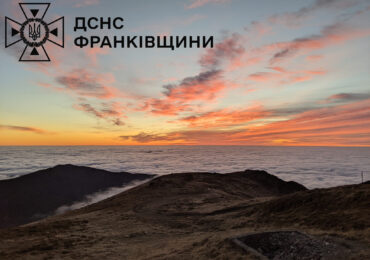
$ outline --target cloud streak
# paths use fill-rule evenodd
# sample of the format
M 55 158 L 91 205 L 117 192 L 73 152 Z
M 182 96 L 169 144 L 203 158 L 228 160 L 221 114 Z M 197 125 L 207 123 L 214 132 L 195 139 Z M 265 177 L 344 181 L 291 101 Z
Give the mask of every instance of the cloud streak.
M 164 87 L 163 98 L 157 99 L 148 99 L 142 109 L 149 111 L 154 114 L 163 115 L 177 115 L 182 112 L 187 111 L 193 111 L 196 107 L 193 102 L 209 101 L 208 102 L 215 100 L 227 86 L 225 82 L 221 78 L 221 71 L 215 70 L 213 71 L 208 71 L 202 72 L 195 76 L 184 78 L 179 84 L 165 85 Z
M 182 118 L 174 122 L 182 122 L 187 124 L 191 127 L 202 128 L 211 128 L 233 126 L 240 126 L 244 124 L 248 123 L 254 120 L 264 118 L 271 115 L 269 112 L 264 110 L 262 106 L 256 106 L 245 109 L 235 110 L 227 109 L 223 109 L 215 111 L 203 113 L 198 115 L 190 116 Z
M 135 135 L 123 135 L 118 137 L 123 141 L 129 140 L 141 144 L 188 144 L 186 145 L 195 144 L 226 144 L 232 141 L 233 136 L 241 132 L 241 130 L 231 130 L 227 131 L 213 130 L 186 130 L 180 131 L 160 134 L 152 133 L 147 133 L 143 132 Z
M 296 11 L 280 14 L 274 15 L 269 18 L 269 22 L 274 24 L 275 23 L 281 23 L 292 26 L 296 26 L 300 25 L 303 21 L 312 15 L 317 11 L 324 9 L 331 9 L 344 10 L 352 7 L 357 4 L 357 1 L 349 0 L 316 0 L 311 4 L 303 7 Z
M 258 72 L 248 75 L 248 79 L 255 82 L 266 82 L 273 83 L 277 86 L 282 85 L 287 85 L 301 82 L 308 81 L 312 79 L 317 76 L 324 75 L 328 72 L 321 70 L 303 70 L 289 71 L 281 67 L 269 67 L 274 72 L 268 71 L 270 72 Z
M 233 60 L 237 58 L 241 55 L 245 53 L 245 49 L 243 46 L 243 42 L 242 37 L 238 34 L 234 33 L 215 45 L 214 48 L 207 50 L 204 55 L 202 55 L 199 61 L 200 65 L 205 68 L 213 70 L 222 66 L 223 62 L 228 61 L 232 62 Z
M 337 93 L 339 94 L 335 94 L 320 102 L 318 103 L 333 103 L 350 102 L 363 100 L 370 99 L 370 93 Z
M 75 1 L 75 5 L 73 5 L 77 8 L 89 6 L 96 5 L 100 4 L 100 0 L 77 0 L 79 1 Z
M 109 73 L 103 74 L 91 73 L 84 69 L 76 69 L 62 76 L 58 76 L 56 79 L 57 82 L 65 88 L 56 88 L 57 90 L 62 91 L 69 93 L 75 94 L 81 97 L 92 97 L 102 99 L 109 99 L 117 96 L 119 92 L 118 90 L 111 86 L 115 81 L 113 74 Z
M 127 118 L 123 112 L 123 109 L 119 103 L 115 102 L 110 102 L 112 103 L 101 103 L 101 108 L 96 108 L 90 104 L 88 103 L 82 103 L 75 105 L 74 104 L 74 108 L 78 110 L 83 111 L 96 117 L 102 119 L 106 120 L 111 123 L 117 126 L 122 126 L 126 124 L 122 121 L 122 118 Z
M 232 1 L 230 0 L 192 0 L 192 3 L 185 6 L 186 9 L 192 9 L 201 7 L 208 4 L 222 4 L 227 3 Z
M 341 23 L 337 23 L 325 27 L 321 30 L 321 34 L 301 38 L 297 38 L 290 42 L 283 42 L 272 45 L 269 47 L 276 47 L 280 48 L 273 56 L 270 61 L 271 64 L 282 61 L 287 58 L 292 56 L 300 51 L 308 51 L 321 49 L 338 44 L 342 43 L 349 40 L 359 37 L 370 35 L 370 29 L 357 29 L 351 28 Z
M 233 128 L 226 129 L 190 130 L 176 131 L 162 134 L 158 133 L 147 133 L 143 132 L 136 135 L 120 136 L 121 140 L 125 141 L 129 140 L 137 143 L 154 144 L 194 144 L 203 145 L 208 144 L 249 145 L 339 145 L 345 146 L 349 145 L 370 146 L 370 135 L 368 130 L 370 127 L 370 98 L 362 101 L 353 102 L 345 105 L 341 105 L 323 108 L 313 108 L 297 114 L 290 115 L 288 119 L 281 119 L 277 121 L 264 120 L 263 115 L 261 123 L 251 125 L 246 127 L 242 126 L 236 129 L 232 129 L 239 124 L 249 120 L 242 116 L 234 118 L 232 124 Z M 272 117 L 290 113 L 270 110 L 265 119 Z M 213 124 L 213 128 L 219 126 L 218 124 Z
M 39 128 L 31 127 L 27 126 L 23 126 L 5 125 L 0 125 L 0 129 L 6 130 L 15 131 L 29 132 L 39 134 L 50 134 L 50 132 Z

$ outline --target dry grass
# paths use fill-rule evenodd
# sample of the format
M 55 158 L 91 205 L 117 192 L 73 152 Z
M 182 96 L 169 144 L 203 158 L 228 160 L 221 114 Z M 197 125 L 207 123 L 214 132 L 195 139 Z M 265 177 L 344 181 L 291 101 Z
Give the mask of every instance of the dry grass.
M 230 242 L 229 238 L 250 232 L 281 229 L 294 229 L 318 236 L 329 236 L 340 240 L 350 250 L 352 259 L 365 259 L 370 256 L 368 244 L 370 240 L 369 217 L 370 185 L 359 185 L 299 192 L 284 195 L 284 189 L 275 188 L 281 184 L 265 176 L 271 183 L 246 177 L 242 174 L 232 174 L 227 177 L 213 174 L 179 174 L 160 177 L 138 187 L 82 209 L 17 228 L 0 231 L 0 259 L 80 259 L 86 257 L 90 259 L 249 259 L 255 259 L 254 255 L 248 255 Z

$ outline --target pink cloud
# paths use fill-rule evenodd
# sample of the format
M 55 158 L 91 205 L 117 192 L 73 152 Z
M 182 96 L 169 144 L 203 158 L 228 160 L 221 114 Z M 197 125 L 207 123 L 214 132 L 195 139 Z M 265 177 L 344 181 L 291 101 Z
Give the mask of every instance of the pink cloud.
M 254 35 L 254 37 L 261 37 L 265 35 L 266 34 L 270 33 L 272 30 L 272 26 L 268 24 L 267 23 L 254 21 L 255 22 L 252 22 L 250 26 L 245 28 L 245 30 L 249 33 Z
M 110 50 L 106 48 L 88 48 L 84 51 L 86 52 L 86 56 L 90 59 L 91 66 L 97 66 L 98 64 L 98 55 L 106 55 L 108 54 Z
M 192 3 L 188 5 L 185 6 L 187 10 L 188 9 L 192 9 L 201 7 L 208 4 L 222 4 L 227 3 L 232 1 L 230 0 L 192 0 Z
M 347 0 L 342 1 L 330 0 L 316 0 L 311 3 L 303 7 L 298 10 L 281 14 L 277 14 L 269 17 L 268 21 L 272 24 L 281 23 L 289 26 L 296 27 L 301 26 L 303 21 L 304 21 L 308 18 L 312 17 L 312 15 L 316 12 L 320 10 L 326 9 L 339 10 L 345 10 L 350 8 L 357 4 L 357 1 Z
M 171 116 L 176 115 L 179 113 L 192 110 L 190 105 L 180 102 L 169 102 L 168 100 L 164 99 L 157 99 L 154 98 L 147 100 L 143 106 L 137 109 L 139 111 L 148 111 L 154 114 L 160 115 Z
M 123 95 L 119 90 L 112 86 L 115 81 L 114 75 L 110 73 L 92 73 L 87 70 L 83 69 L 77 69 L 69 72 L 61 76 L 57 76 L 56 81 L 63 87 L 56 87 L 50 84 L 43 83 L 41 86 L 51 88 L 57 91 L 69 93 L 75 95 L 79 97 L 92 97 L 102 99 L 108 99 L 123 96 Z
M 237 60 L 245 51 L 243 46 L 242 37 L 237 34 L 232 34 L 224 39 L 220 42 L 215 45 L 214 48 L 208 49 L 201 57 L 199 61 L 200 65 L 207 68 L 217 68 L 223 65 L 223 63 L 228 61 L 232 63 L 235 59 Z
M 79 0 L 75 1 L 75 7 L 79 8 L 80 7 L 84 7 L 94 5 L 98 5 L 100 2 L 100 0 Z
M 257 82 L 271 82 L 277 85 L 288 84 L 292 84 L 307 81 L 313 79 L 314 76 L 325 75 L 327 71 L 321 70 L 308 70 L 292 71 L 288 71 L 281 67 L 272 67 L 270 68 L 276 72 L 259 72 L 248 75 L 248 79 Z
M 98 106 L 98 108 L 88 103 L 83 103 L 77 104 L 73 106 L 76 110 L 83 111 L 96 117 L 99 118 L 106 120 L 109 122 L 113 123 L 115 125 L 120 126 L 125 125 L 121 118 L 127 118 L 123 112 L 123 108 L 121 104 L 117 102 L 111 102 L 109 103 L 101 103 L 99 108 Z
M 323 55 L 310 55 L 306 57 L 306 60 L 309 61 L 317 61 L 322 59 L 323 57 Z
M 355 38 L 362 37 L 370 35 L 370 29 L 361 29 L 351 28 L 347 27 L 342 24 L 333 24 L 335 25 L 328 26 L 323 29 L 320 35 L 310 36 L 312 37 L 299 38 L 289 42 L 282 42 L 264 47 L 278 50 L 271 59 L 272 64 L 279 62 L 291 56 L 293 56 L 298 52 L 309 52 L 309 51 L 322 49 L 345 42 L 351 40 Z

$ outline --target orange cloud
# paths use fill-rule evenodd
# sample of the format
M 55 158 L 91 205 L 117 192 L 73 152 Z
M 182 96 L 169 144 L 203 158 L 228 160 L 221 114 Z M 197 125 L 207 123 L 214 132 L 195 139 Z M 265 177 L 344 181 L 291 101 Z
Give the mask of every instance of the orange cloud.
M 214 99 L 220 91 L 226 88 L 226 84 L 220 80 L 216 80 L 214 81 L 206 82 L 202 83 L 198 83 L 187 85 L 183 85 L 176 88 L 170 89 L 167 95 L 167 99 L 171 101 L 182 101 L 186 102 L 199 100 L 202 101 L 210 101 Z
M 22 126 L 6 125 L 0 125 L 0 129 L 15 131 L 17 131 L 30 132 L 38 134 L 50 134 L 51 132 L 38 128 L 26 126 Z
M 145 105 L 137 110 L 145 111 L 149 111 L 152 113 L 162 115 L 176 115 L 181 112 L 194 110 L 195 105 L 190 103 L 197 101 L 214 101 L 227 86 L 225 82 L 220 79 L 222 73 L 218 70 L 203 72 L 193 77 L 188 77 L 184 79 L 177 85 L 168 85 L 164 86 L 165 90 L 163 97 L 158 99 L 153 98 L 146 100 Z
M 176 122 L 183 122 L 187 123 L 190 127 L 211 128 L 219 127 L 232 126 L 239 126 L 257 119 L 263 118 L 270 115 L 271 113 L 266 111 L 260 106 L 251 107 L 246 109 L 240 110 L 236 110 L 224 109 L 216 111 L 204 113 L 199 115 L 186 117 L 173 121 Z
M 182 112 L 188 111 L 194 111 L 197 107 L 197 105 L 193 103 L 202 101 L 208 102 L 216 100 L 228 87 L 234 87 L 234 84 L 226 83 L 222 78 L 222 66 L 226 64 L 224 63 L 235 64 L 231 66 L 238 66 L 238 59 L 240 55 L 244 53 L 244 49 L 242 45 L 241 37 L 237 34 L 232 34 L 219 43 L 214 46 L 216 47 L 206 51 L 200 58 L 199 63 L 203 69 L 198 75 L 191 77 L 186 77 L 177 84 L 171 84 L 163 86 L 164 90 L 163 97 L 159 98 L 153 98 L 147 99 L 143 105 L 136 110 L 142 111 L 148 111 L 155 114 L 164 115 L 177 115 Z M 255 62 L 255 60 L 247 62 Z
M 185 131 L 180 131 L 162 134 L 155 134 L 147 133 L 143 132 L 136 135 L 126 135 L 118 137 L 123 141 L 132 141 L 139 144 L 155 144 L 159 145 L 172 144 L 183 144 L 187 145 L 196 144 L 227 144 L 232 140 L 234 135 L 240 132 L 240 130 L 225 131 L 209 130 L 197 130 L 189 131 L 183 130 Z
M 185 130 L 159 134 L 161 133 L 154 134 L 142 133 L 137 135 L 125 136 L 121 136 L 121 140 L 129 140 L 137 143 L 154 144 L 171 144 L 175 143 L 190 144 L 209 144 L 222 145 L 220 144 L 239 145 L 316 145 L 339 146 L 370 146 L 370 137 L 368 129 L 370 129 L 370 110 L 369 99 L 344 105 L 315 109 L 295 115 L 289 119 L 271 123 L 258 124 L 250 126 L 246 128 L 217 130 L 216 129 L 189 131 Z M 254 117 L 263 117 L 265 114 L 248 115 L 246 120 L 242 113 L 239 118 L 236 113 L 229 122 L 234 121 L 238 122 L 245 121 Z M 228 112 L 222 112 L 218 115 L 214 114 L 215 119 L 219 119 Z M 206 115 L 197 122 L 195 122 L 200 124 L 203 119 L 207 123 Z M 219 126 L 217 120 L 213 127 Z M 278 112 L 270 111 L 271 114 L 278 114 Z M 191 118 L 187 119 L 191 122 Z
M 139 111 L 148 111 L 154 114 L 170 116 L 176 115 L 181 112 L 187 111 L 191 111 L 191 107 L 189 104 L 185 104 L 181 102 L 170 102 L 166 99 L 157 99 L 154 98 L 147 100 L 144 105 L 144 106 L 137 109 Z
M 248 128 L 248 131 L 238 137 L 245 142 L 249 142 L 265 144 L 271 143 L 274 140 L 283 139 L 290 140 L 291 143 L 298 145 L 347 145 L 351 144 L 356 145 L 370 145 L 370 135 L 367 133 L 370 126 L 370 111 L 369 100 L 366 100 L 345 105 L 325 108 L 304 112 L 295 116 L 291 119 L 283 121 L 272 123 L 257 127 Z

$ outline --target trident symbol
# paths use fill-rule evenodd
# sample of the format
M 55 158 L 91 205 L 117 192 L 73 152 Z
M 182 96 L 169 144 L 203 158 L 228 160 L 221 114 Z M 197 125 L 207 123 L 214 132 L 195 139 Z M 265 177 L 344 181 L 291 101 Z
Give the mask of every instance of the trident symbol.
M 40 30 L 40 23 L 36 28 L 36 24 L 34 22 L 33 27 L 33 29 L 31 25 L 29 25 L 29 37 L 33 39 L 35 42 L 36 40 L 36 39 L 40 38 L 41 33 L 40 32 L 41 28 Z

